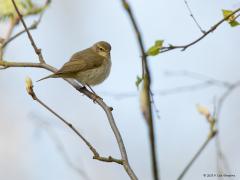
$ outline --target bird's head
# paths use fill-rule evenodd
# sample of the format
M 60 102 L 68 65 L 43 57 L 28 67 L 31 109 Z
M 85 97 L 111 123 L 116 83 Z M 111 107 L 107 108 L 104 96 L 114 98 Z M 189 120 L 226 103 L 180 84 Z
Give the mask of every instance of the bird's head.
M 100 42 L 95 43 L 92 47 L 95 52 L 104 57 L 108 57 L 110 56 L 111 46 L 110 44 L 104 41 L 100 41 Z

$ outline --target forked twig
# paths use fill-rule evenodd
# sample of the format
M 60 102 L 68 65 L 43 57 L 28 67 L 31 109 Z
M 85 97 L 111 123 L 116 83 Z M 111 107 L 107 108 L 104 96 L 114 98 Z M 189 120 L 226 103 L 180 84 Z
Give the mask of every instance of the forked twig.
M 205 34 L 205 31 L 203 30 L 198 22 L 194 16 L 190 7 L 187 1 L 188 0 L 184 0 L 184 2 L 190 14 L 190 16 L 193 20 L 197 26 L 200 31 L 204 34 Z
M 125 170 L 129 176 L 132 180 L 136 180 L 138 179 L 131 167 L 129 163 L 127 153 L 122 138 L 111 111 L 114 110 L 106 104 L 101 98 L 96 98 L 96 96 L 86 89 L 85 89 L 75 81 L 71 79 L 65 79 L 69 84 L 73 86 L 76 90 L 84 94 L 89 98 L 93 100 L 103 109 L 106 114 L 109 123 L 113 132 L 119 148 L 119 150 L 121 154 L 122 164 Z M 26 31 L 28 35 L 29 40 L 30 40 L 36 54 L 38 55 L 39 59 L 39 63 L 33 63 L 23 62 L 17 63 L 19 62 L 14 62 L 0 61 L 0 66 L 7 67 L 30 67 L 43 68 L 50 71 L 55 72 L 57 71 L 57 69 L 45 63 L 45 62 L 41 53 L 41 50 L 37 48 L 31 35 L 27 28 L 27 27 L 16 5 L 14 0 L 12 0 L 13 4 Z M 107 159 L 102 159 L 103 161 L 107 161 L 112 160 L 112 157 L 108 157 Z
M 240 8 L 237 9 L 227 16 L 222 19 L 210 28 L 202 35 L 195 40 L 185 45 L 171 45 L 164 47 L 161 48 L 161 53 L 167 52 L 175 49 L 181 49 L 183 51 L 197 43 L 203 39 L 211 33 L 215 31 L 218 27 L 228 19 L 235 14 L 240 11 Z
M 35 52 L 38 56 L 39 57 L 39 61 L 40 63 L 44 63 L 45 62 L 42 55 L 41 50 L 42 49 L 39 49 L 36 45 L 30 32 L 28 29 L 26 24 L 24 20 L 23 21 L 23 17 L 18 8 L 14 0 L 12 0 L 12 2 L 17 13 L 20 19 L 20 20 L 22 23 L 27 34 L 33 48 Z

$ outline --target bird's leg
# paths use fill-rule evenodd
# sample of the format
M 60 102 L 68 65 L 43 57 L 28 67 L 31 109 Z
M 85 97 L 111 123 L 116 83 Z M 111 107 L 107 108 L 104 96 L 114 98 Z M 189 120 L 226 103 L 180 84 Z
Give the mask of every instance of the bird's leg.
M 83 85 L 80 89 L 82 90 L 87 89 L 85 85 Z
M 86 84 L 86 86 L 90 89 L 94 96 L 93 97 L 93 102 L 96 103 L 94 102 L 98 99 L 104 100 L 100 97 L 99 97 L 91 87 L 90 85 Z
M 93 94 L 97 95 L 93 89 L 92 89 L 90 85 L 86 84 L 86 86 L 90 89 Z

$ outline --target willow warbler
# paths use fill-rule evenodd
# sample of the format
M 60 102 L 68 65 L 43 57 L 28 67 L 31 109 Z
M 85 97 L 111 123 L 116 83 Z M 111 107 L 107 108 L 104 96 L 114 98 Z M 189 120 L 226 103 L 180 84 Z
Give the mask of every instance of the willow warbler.
M 108 43 L 104 41 L 100 41 L 91 46 L 91 47 L 73 54 L 69 61 L 62 66 L 57 72 L 41 79 L 37 81 L 40 81 L 49 78 L 71 78 L 75 79 L 83 85 L 89 85 L 93 86 L 102 83 L 108 76 L 110 72 L 111 66 L 111 56 L 110 58 L 111 45 Z

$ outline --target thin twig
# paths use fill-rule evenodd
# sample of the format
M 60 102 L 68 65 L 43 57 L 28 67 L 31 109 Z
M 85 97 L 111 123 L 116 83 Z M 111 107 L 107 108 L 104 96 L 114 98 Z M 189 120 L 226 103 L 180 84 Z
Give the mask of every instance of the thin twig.
M 49 137 L 52 141 L 53 142 L 66 165 L 78 174 L 78 175 L 87 180 L 90 180 L 89 176 L 84 170 L 79 168 L 71 159 L 66 151 L 66 150 L 63 143 L 62 143 L 60 138 L 58 136 L 53 130 L 50 126 L 50 124 L 46 121 L 42 121 L 44 120 L 39 121 L 35 120 L 37 121 L 32 121 L 37 124 L 35 124 L 37 129 L 39 129 L 40 126 L 42 131 L 43 130 L 47 133 Z
M 193 164 L 206 147 L 209 144 L 210 140 L 216 137 L 217 131 L 218 133 L 216 126 L 216 120 L 214 116 L 214 115 L 211 114 L 207 108 L 199 106 L 198 109 L 199 113 L 203 115 L 206 119 L 209 125 L 209 133 L 205 141 L 193 157 L 189 162 L 185 168 L 183 170 L 177 179 L 177 180 L 181 180 Z M 216 112 L 212 113 L 215 114 L 215 113 Z
M 96 98 L 96 95 L 92 93 L 85 88 L 84 88 L 75 81 L 71 79 L 65 79 L 68 83 L 72 85 L 75 89 L 84 94 L 98 104 L 105 112 L 107 116 L 109 123 L 114 134 L 120 151 L 124 169 L 132 180 L 136 180 L 138 179 L 131 167 L 128 160 L 128 156 L 127 155 L 125 146 L 122 139 L 121 135 L 113 117 L 112 112 L 113 109 L 106 104 L 101 98 Z M 12 0 L 14 6 L 26 31 L 28 35 L 28 37 L 31 42 L 36 54 L 38 55 L 40 63 L 25 63 L 27 64 L 22 63 L 20 64 L 15 62 L 9 63 L 11 64 L 16 67 L 18 66 L 16 65 L 23 65 L 17 67 L 26 67 L 26 65 L 30 65 L 30 67 L 44 68 L 53 72 L 56 72 L 56 68 L 53 67 L 45 63 L 45 62 L 41 53 L 41 49 L 40 51 L 36 46 L 30 33 L 28 30 L 26 25 L 16 5 L 14 0 Z M 3 64 L 4 64 L 8 67 L 10 67 L 8 63 L 4 62 Z M 106 159 L 101 159 L 104 160 Z
M 124 169 L 125 169 L 129 176 L 132 180 L 136 180 L 138 179 L 135 174 L 130 165 L 128 161 L 128 159 L 124 144 L 120 133 L 116 125 L 111 111 L 112 109 L 104 103 L 102 99 L 101 98 L 97 98 L 96 100 L 96 95 L 92 94 L 91 92 L 86 89 L 82 88 L 78 83 L 73 80 L 69 79 L 65 79 L 69 84 L 75 88 L 75 89 L 84 94 L 89 98 L 93 100 L 104 110 L 106 114 L 112 130 L 114 133 L 116 140 L 118 144 L 121 155 L 123 162 Z M 57 69 L 45 63 L 39 63 L 19 62 L 14 62 L 0 61 L 0 66 L 7 67 L 5 68 L 14 67 L 27 67 L 42 68 L 50 71 L 54 73 L 55 71 L 56 73 Z M 102 159 L 102 161 L 104 161 L 109 159 L 109 157 L 106 159 Z
M 222 19 L 214 25 L 201 36 L 195 40 L 185 45 L 180 45 L 176 46 L 174 45 L 170 45 L 166 47 L 162 47 L 161 49 L 161 53 L 167 52 L 175 49 L 181 49 L 183 51 L 195 44 L 202 40 L 203 39 L 211 33 L 215 31 L 218 27 L 233 15 L 240 11 L 240 8 L 237 9 L 227 16 Z
M 228 97 L 230 96 L 233 91 L 240 87 L 240 81 L 238 81 L 230 85 L 220 97 L 217 103 L 216 112 L 216 126 L 218 126 L 219 122 L 220 116 L 222 109 L 223 106 Z M 220 164 L 222 161 L 223 166 L 226 170 L 230 171 L 230 170 L 227 159 L 222 151 L 222 149 L 220 145 L 219 135 L 217 135 L 215 139 L 216 150 L 217 154 L 217 169 L 220 174 L 222 169 Z
M 203 151 L 210 141 L 215 135 L 215 134 L 212 136 L 208 136 L 204 143 L 203 143 L 199 149 L 193 157 L 189 162 L 182 172 L 177 179 L 177 180 L 181 180 L 184 176 L 195 161 L 198 157 Z
M 182 93 L 185 93 L 199 90 L 207 88 L 214 86 L 225 87 L 220 84 L 217 83 L 213 81 L 208 80 L 210 81 L 206 81 L 189 85 L 176 87 L 167 89 L 159 90 L 154 91 L 152 92 L 153 96 L 164 96 Z M 103 96 L 109 96 L 118 99 L 124 99 L 132 97 L 137 97 L 138 95 L 138 93 L 134 92 L 116 93 L 108 92 L 102 92 L 101 94 L 105 95 Z
M 230 87 L 231 85 L 232 84 L 227 81 L 219 80 L 212 77 L 208 76 L 207 75 L 195 72 L 183 70 L 179 70 L 181 71 L 167 71 L 166 70 L 165 75 L 170 76 L 175 76 L 179 77 L 180 76 L 184 76 L 189 78 L 203 81 L 207 82 L 211 82 L 217 85 L 221 86 Z
M 12 0 L 12 2 L 17 13 L 20 19 L 20 20 L 22 23 L 27 34 L 33 48 L 35 52 L 38 56 L 39 57 L 39 61 L 40 63 L 44 63 L 44 60 L 42 54 L 41 49 L 40 49 L 36 46 L 35 41 L 34 41 L 30 32 L 28 29 L 26 24 L 24 20 L 23 21 L 23 17 L 18 8 L 14 0 Z
M 122 4 L 127 13 L 129 17 L 135 32 L 137 40 L 138 40 L 138 44 L 140 48 L 142 59 L 142 78 L 144 78 L 147 82 L 147 93 L 146 93 L 148 101 L 147 103 L 148 111 L 148 117 L 147 121 L 149 124 L 149 135 L 151 151 L 152 166 L 153 176 L 155 180 L 158 180 L 159 178 L 159 170 L 157 160 L 157 156 L 155 140 L 155 136 L 153 118 L 152 113 L 151 94 L 150 96 L 151 88 L 151 76 L 149 71 L 147 58 L 145 54 L 146 51 L 145 50 L 143 41 L 142 36 L 140 32 L 139 28 L 136 21 L 131 8 L 129 4 L 126 0 L 121 0 L 122 2 Z
M 16 34 L 8 39 L 9 40 L 5 41 L 2 47 L 3 48 L 7 46 L 10 42 L 26 32 L 25 28 L 24 30 L 21 31 Z M 28 31 L 36 29 L 39 24 L 41 21 L 42 15 L 40 15 L 38 20 L 33 22 L 33 24 L 26 29 L 30 30 Z
M 216 116 L 216 120 L 219 120 L 220 115 L 222 108 L 223 105 L 228 96 L 232 93 L 235 89 L 240 87 L 240 81 L 238 81 L 232 84 L 227 89 L 221 96 L 219 99 L 218 104 L 217 102 Z
M 110 157 L 112 156 L 106 157 L 101 157 L 97 151 L 83 135 L 70 123 L 62 117 L 52 109 L 48 106 L 41 100 L 38 98 L 36 94 L 33 90 L 33 87 L 29 93 L 28 91 L 29 95 L 31 95 L 33 99 L 33 100 L 37 101 L 37 102 L 54 115 L 59 119 L 73 131 L 88 147 L 92 152 L 93 154 L 93 159 L 96 159 L 100 161 L 110 162 L 114 162 L 122 165 L 123 164 L 122 160 L 117 159 Z
M 219 133 L 218 133 L 215 138 L 215 144 L 216 148 L 217 160 L 216 159 L 217 163 L 216 162 L 217 166 L 217 170 L 219 174 L 225 174 L 223 173 L 227 171 L 229 173 L 231 172 L 230 170 L 228 161 L 225 156 L 223 152 L 222 151 L 221 145 L 220 144 Z M 220 178 L 223 179 L 220 177 L 217 178 L 220 180 Z M 228 178 L 232 179 L 231 177 Z M 223 171 L 224 170 L 226 171 Z
M 187 0 L 184 0 L 186 6 L 190 14 L 190 16 L 193 20 L 197 26 L 200 31 L 204 34 L 205 34 L 205 31 L 203 30 L 198 22 L 194 16 L 188 3 Z
M 214 86 L 224 88 L 231 88 L 234 83 L 231 83 L 227 81 L 219 80 L 209 76 L 199 73 L 183 70 L 179 70 L 181 71 L 166 71 L 165 74 L 166 75 L 170 77 L 172 76 L 177 77 L 181 76 L 189 78 L 196 80 L 201 81 L 201 82 L 183 86 L 173 87 L 175 88 L 164 89 L 160 90 L 152 91 L 152 95 L 155 96 L 157 95 L 162 96 L 170 95 L 174 94 L 190 92 L 207 88 Z M 117 99 L 123 99 L 131 97 L 135 97 L 138 96 L 138 92 L 134 92 L 114 93 L 110 92 L 102 92 L 101 94 L 105 95 L 106 96 L 110 96 Z
M 150 90 L 151 102 L 152 104 L 156 114 L 157 119 L 161 120 L 160 119 L 160 112 L 155 102 L 154 97 L 154 93 L 151 91 Z
M 236 19 L 240 17 L 240 14 L 239 14 L 234 18 L 234 20 L 238 20 Z
M 8 41 L 12 34 L 16 24 L 18 23 L 18 19 L 16 18 L 12 18 L 11 17 L 10 22 L 9 28 L 5 37 L 2 43 L 1 42 L 0 53 L 0 62 L 3 58 L 4 50 L 4 44 Z

